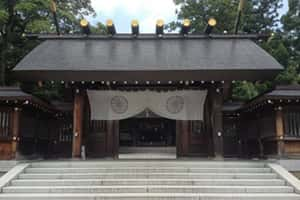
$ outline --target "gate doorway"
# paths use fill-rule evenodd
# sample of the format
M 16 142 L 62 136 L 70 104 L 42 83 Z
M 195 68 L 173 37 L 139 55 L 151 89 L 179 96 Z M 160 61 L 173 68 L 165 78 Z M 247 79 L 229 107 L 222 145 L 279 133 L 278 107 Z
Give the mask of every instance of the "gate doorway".
M 176 159 L 176 122 L 177 121 L 158 117 L 145 117 L 136 117 L 120 121 L 119 128 L 119 158 L 122 159 Z

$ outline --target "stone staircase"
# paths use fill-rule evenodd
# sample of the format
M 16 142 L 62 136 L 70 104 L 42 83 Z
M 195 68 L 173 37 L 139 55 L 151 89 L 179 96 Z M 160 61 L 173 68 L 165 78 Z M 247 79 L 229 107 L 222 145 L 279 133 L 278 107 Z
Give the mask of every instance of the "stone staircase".
M 15 164 L 16 166 L 18 162 L 17 161 L 9 160 L 0 160 L 0 174 L 4 174 L 5 173 L 15 166 Z
M 266 164 L 261 162 L 191 161 L 178 160 L 168 161 L 104 161 L 95 161 L 35 162 L 30 164 L 2 188 L 2 193 L 0 193 L 0 200 L 92 200 L 96 200 L 100 199 L 115 200 L 119 199 L 124 200 L 156 200 L 160 199 L 167 200 L 219 200 L 223 199 L 260 200 L 300 200 L 300 196 L 294 192 L 296 190 L 284 180 Z

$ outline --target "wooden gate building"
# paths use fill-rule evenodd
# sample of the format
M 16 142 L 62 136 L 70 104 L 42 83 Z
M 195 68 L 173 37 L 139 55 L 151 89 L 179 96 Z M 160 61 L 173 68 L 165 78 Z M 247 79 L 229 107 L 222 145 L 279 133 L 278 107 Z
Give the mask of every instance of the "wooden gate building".
M 282 69 L 281 65 L 273 58 L 256 44 L 257 36 L 221 35 L 163 35 L 162 37 L 155 35 L 142 34 L 136 37 L 129 34 L 111 36 L 37 36 L 43 42 L 29 53 L 14 69 L 14 73 L 18 79 L 24 82 L 43 82 L 60 83 L 65 86 L 65 90 L 73 93 L 73 116 L 72 157 L 80 157 L 83 144 L 86 149 L 87 156 L 94 157 L 118 157 L 120 146 L 176 146 L 177 156 L 206 156 L 224 157 L 224 129 L 223 102 L 228 98 L 231 83 L 238 80 L 247 80 L 251 81 L 271 79 Z M 203 90 L 208 91 L 204 106 L 203 120 L 175 120 L 165 119 L 150 110 L 145 110 L 140 114 L 129 119 L 119 120 L 91 120 L 91 107 L 86 90 L 109 91 L 141 91 L 145 90 L 158 91 L 168 91 Z

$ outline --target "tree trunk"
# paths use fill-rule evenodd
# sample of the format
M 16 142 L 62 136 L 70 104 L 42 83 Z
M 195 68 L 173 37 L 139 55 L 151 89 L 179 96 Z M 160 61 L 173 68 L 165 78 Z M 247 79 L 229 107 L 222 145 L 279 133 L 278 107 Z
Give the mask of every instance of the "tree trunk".
M 0 82 L 1 86 L 4 86 L 6 83 L 6 77 L 5 79 L 6 73 L 6 52 L 8 49 L 8 48 L 10 41 L 10 36 L 12 35 L 14 24 L 15 18 L 15 14 L 14 9 L 16 4 L 16 0 L 7 0 L 8 10 L 8 20 L 5 26 L 5 30 L 3 34 L 2 32 L 2 39 L 3 45 L 2 49 L 0 53 Z

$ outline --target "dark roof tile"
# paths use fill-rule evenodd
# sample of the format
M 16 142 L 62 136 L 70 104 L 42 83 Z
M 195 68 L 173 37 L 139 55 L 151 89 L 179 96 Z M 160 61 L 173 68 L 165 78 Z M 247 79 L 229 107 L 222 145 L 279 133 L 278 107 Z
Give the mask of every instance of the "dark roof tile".
M 199 80 L 203 79 L 218 80 L 232 80 L 237 78 L 254 80 L 259 79 L 269 78 L 275 75 L 282 67 L 276 60 L 252 41 L 247 39 L 169 39 L 165 40 L 161 39 L 141 39 L 137 40 L 131 39 L 113 40 L 115 39 L 91 39 L 87 40 L 79 39 L 53 39 L 45 41 L 31 52 L 18 64 L 14 70 L 22 80 L 41 80 L 45 79 L 52 80 L 110 80 L 133 79 L 133 78 L 149 80 L 154 78 L 177 79 L 192 79 Z M 163 74 L 161 78 L 158 74 Z

